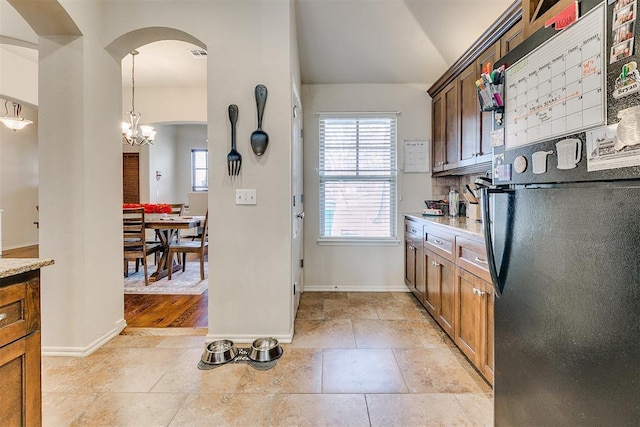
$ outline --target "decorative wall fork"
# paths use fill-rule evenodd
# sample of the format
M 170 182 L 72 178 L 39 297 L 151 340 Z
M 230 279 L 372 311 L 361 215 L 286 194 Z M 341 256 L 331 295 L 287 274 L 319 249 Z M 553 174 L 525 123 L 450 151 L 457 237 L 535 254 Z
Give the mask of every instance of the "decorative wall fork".
M 231 124 L 231 150 L 227 156 L 228 172 L 229 176 L 238 176 L 240 173 L 242 161 L 242 157 L 236 149 L 236 127 L 238 116 L 238 106 L 234 104 L 228 106 L 229 117 Z

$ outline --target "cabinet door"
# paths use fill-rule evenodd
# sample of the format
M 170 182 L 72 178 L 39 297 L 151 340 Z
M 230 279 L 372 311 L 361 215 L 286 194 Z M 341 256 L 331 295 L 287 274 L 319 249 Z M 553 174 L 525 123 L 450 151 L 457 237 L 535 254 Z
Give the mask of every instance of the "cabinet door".
M 405 261 L 404 276 L 405 283 L 413 293 L 415 289 L 416 265 L 416 249 L 413 243 L 413 240 L 405 236 Z
M 480 135 L 476 159 L 476 163 L 491 162 L 491 145 L 490 138 L 493 125 L 493 112 L 480 112 Z M 500 42 L 498 41 L 481 54 L 477 61 L 478 75 L 481 74 L 483 69 L 486 65 L 491 64 L 492 69 L 501 56 L 500 51 Z
M 468 166 L 476 163 L 476 157 L 479 151 L 480 115 L 480 109 L 478 100 L 477 89 L 475 83 L 479 76 L 475 62 L 467 67 L 458 77 L 459 87 L 460 134 L 460 147 L 458 167 Z
M 415 238 L 414 243 L 416 257 L 415 272 L 415 292 L 416 296 L 422 304 L 424 300 L 426 289 L 424 250 L 423 244 L 422 240 L 416 239 Z
M 482 330 L 482 310 L 484 287 L 481 280 L 464 270 L 457 268 L 457 280 L 455 300 L 456 312 L 456 323 L 454 339 L 455 343 L 466 356 L 477 366 L 481 364 Z
M 439 256 L 437 258 L 440 265 L 440 304 L 438 312 L 437 320 L 440 325 L 450 337 L 454 338 L 455 312 L 455 268 L 454 264 Z
M 493 385 L 494 379 L 494 294 L 491 283 L 485 282 L 485 293 L 483 297 L 483 328 L 483 344 L 481 354 L 481 363 L 480 370 L 488 381 Z
M 0 387 L 0 426 L 32 426 L 41 425 L 41 389 L 40 380 L 41 376 L 40 357 L 40 331 L 0 348 L 0 377 L 2 381 L 2 387 Z
M 443 89 L 444 127 L 444 134 L 446 157 L 444 166 L 444 170 L 457 168 L 459 159 L 459 125 L 458 121 L 459 115 L 457 106 L 458 102 L 458 83 L 456 79 Z
M 501 38 L 501 56 L 504 56 L 523 41 L 525 37 L 524 30 L 524 21 L 520 20 L 505 33 Z
M 432 100 L 432 135 L 433 142 L 432 147 L 432 167 L 433 172 L 439 172 L 444 170 L 445 159 L 446 155 L 445 146 L 445 129 L 444 116 L 443 93 L 441 92 Z
M 425 249 L 424 252 L 426 288 L 424 296 L 424 304 L 426 309 L 435 319 L 438 315 L 437 310 L 440 304 L 440 265 L 437 260 L 437 256 L 432 252 Z

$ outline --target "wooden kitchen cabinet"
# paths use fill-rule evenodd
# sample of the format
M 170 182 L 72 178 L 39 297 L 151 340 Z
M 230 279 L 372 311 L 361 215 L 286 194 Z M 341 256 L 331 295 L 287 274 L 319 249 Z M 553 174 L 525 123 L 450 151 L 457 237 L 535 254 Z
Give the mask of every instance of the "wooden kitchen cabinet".
M 445 157 L 444 166 L 444 170 L 452 169 L 458 167 L 459 155 L 459 125 L 458 102 L 458 82 L 453 80 L 443 91 L 443 111 L 444 123 L 441 123 L 444 130 Z
M 490 163 L 492 159 L 491 138 L 491 132 L 493 129 L 493 112 L 482 112 L 479 107 L 479 103 L 477 103 L 480 116 L 479 121 L 480 124 L 479 137 L 475 152 L 475 163 Z M 493 68 L 502 55 L 500 42 L 496 42 L 482 53 L 476 61 L 479 76 L 486 65 L 491 64 L 491 68 Z
M 405 283 L 421 303 L 424 299 L 425 289 L 424 264 L 423 255 L 424 251 L 423 246 L 422 225 L 410 220 L 405 220 L 405 256 L 404 277 Z
M 489 271 L 484 244 L 481 235 L 465 233 L 454 227 L 407 215 L 405 219 L 405 282 L 427 311 L 490 384 L 493 384 L 494 372 L 494 294 Z M 419 253 L 416 239 L 421 229 L 423 252 Z M 415 258 L 422 257 L 422 263 Z
M 445 74 L 440 77 L 428 91 L 432 99 L 432 171 L 436 176 L 455 175 L 484 172 L 490 168 L 491 156 L 490 135 L 493 120 L 491 112 L 481 113 L 475 83 L 480 76 L 484 64 L 491 62 L 492 66 L 511 49 L 524 39 L 524 27 L 522 23 L 522 4 L 516 0 L 450 68 Z
M 453 339 L 454 335 L 456 321 L 455 300 L 455 266 L 452 262 L 438 256 L 438 260 L 440 271 L 440 304 L 436 320 L 447 334 Z
M 476 81 L 480 76 L 476 63 L 472 63 L 458 76 L 459 92 L 460 141 L 460 148 L 458 166 L 462 167 L 474 164 L 476 163 L 476 157 L 479 150 L 480 142 L 480 123 L 481 113 L 477 93 Z
M 426 290 L 423 304 L 427 310 L 449 336 L 453 339 L 455 316 L 455 267 L 453 263 L 429 250 L 425 249 L 424 253 L 426 274 Z
M 455 325 L 454 342 L 467 357 L 481 372 L 489 382 L 493 384 L 493 291 L 490 283 L 457 266 L 456 273 L 455 300 Z
M 426 279 L 425 306 L 447 334 L 453 339 L 455 318 L 455 266 L 453 262 L 455 258 L 455 235 L 446 232 L 439 228 L 426 225 L 424 229 L 425 240 L 424 240 Z
M 41 425 L 41 362 L 39 269 L 30 272 L 7 277 L 0 279 L 0 378 L 2 382 L 0 389 L 0 426 L 34 426 Z
M 522 0 L 524 36 L 527 37 L 545 25 L 546 21 L 555 16 L 575 1 L 573 0 Z
M 432 172 L 441 172 L 444 170 L 444 166 L 446 159 L 445 132 L 444 118 L 443 94 L 442 92 L 432 100 Z
M 520 20 L 512 27 L 502 36 L 500 41 L 501 47 L 501 55 L 504 56 L 512 50 L 522 42 L 525 38 L 525 29 L 524 20 Z

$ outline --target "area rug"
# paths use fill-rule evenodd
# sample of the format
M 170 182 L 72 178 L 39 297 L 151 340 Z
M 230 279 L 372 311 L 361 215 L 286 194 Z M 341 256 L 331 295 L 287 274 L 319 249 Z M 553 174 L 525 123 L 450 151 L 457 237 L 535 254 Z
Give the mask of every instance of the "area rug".
M 186 272 L 179 271 L 172 273 L 172 279 L 170 282 L 167 277 L 155 282 L 149 282 L 149 286 L 145 286 L 143 268 L 141 267 L 139 272 L 130 271 L 128 277 L 124 278 L 124 294 L 131 294 L 190 295 L 201 295 L 208 287 L 208 279 L 207 275 L 208 269 L 208 263 L 205 263 L 205 279 L 201 281 L 200 276 L 199 262 L 187 262 L 186 268 Z M 155 270 L 155 266 L 150 266 L 149 271 L 150 276 Z

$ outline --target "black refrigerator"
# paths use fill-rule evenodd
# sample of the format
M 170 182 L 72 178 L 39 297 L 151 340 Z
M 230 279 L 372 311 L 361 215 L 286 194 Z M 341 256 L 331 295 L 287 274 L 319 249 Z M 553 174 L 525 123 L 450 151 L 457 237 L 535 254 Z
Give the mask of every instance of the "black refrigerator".
M 495 290 L 495 353 L 494 414 L 496 426 L 640 426 L 640 112 L 640 75 L 634 67 L 640 60 L 635 18 L 637 1 L 622 0 L 601 2 L 582 0 L 579 21 L 558 33 L 551 28 L 540 30 L 499 62 L 507 67 L 503 83 L 504 110 L 494 111 L 496 144 L 493 149 L 492 185 L 482 190 L 483 216 L 489 264 Z M 571 80 L 576 50 L 581 53 L 577 85 Z M 558 73 L 564 80 L 543 81 L 549 74 Z

